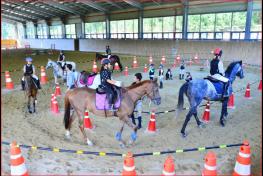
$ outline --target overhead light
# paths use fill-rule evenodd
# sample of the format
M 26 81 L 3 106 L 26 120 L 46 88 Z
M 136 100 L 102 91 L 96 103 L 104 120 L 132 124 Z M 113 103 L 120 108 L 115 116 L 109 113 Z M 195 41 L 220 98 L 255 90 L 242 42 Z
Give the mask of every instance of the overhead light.
M 5 2 L 3 1 L 1 1 L 1 4 L 5 4 Z
M 42 5 L 42 6 L 39 7 L 44 8 L 46 7 Z
M 26 0 L 24 2 L 26 3 L 30 1 Z

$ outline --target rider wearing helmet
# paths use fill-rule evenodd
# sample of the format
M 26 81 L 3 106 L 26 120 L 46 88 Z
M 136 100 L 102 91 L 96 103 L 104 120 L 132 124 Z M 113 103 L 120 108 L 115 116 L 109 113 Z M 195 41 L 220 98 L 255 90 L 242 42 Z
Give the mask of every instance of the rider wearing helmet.
M 163 81 L 164 73 L 163 64 L 160 64 L 159 69 L 159 74 L 160 86 L 159 86 L 161 90 L 163 87 Z
M 63 52 L 64 51 L 60 51 L 60 52 L 57 63 L 60 65 L 64 73 L 64 71 L 66 66 L 65 57 L 65 56 Z
M 111 56 L 111 50 L 108 44 L 106 47 L 106 51 L 107 57 L 109 60 Z
M 154 64 L 151 64 L 150 67 L 149 72 L 149 76 L 150 80 L 153 80 L 154 78 L 155 71 Z
M 222 56 L 222 49 L 218 48 L 217 47 L 214 51 L 214 56 L 215 56 L 210 63 L 210 73 L 212 77 L 224 83 L 223 93 L 223 97 L 228 97 L 228 91 L 227 91 L 229 84 L 229 79 L 225 77 L 224 78 L 225 73 L 223 65 L 223 63 L 220 59 Z
M 25 64 L 23 68 L 24 76 L 23 76 L 21 81 L 22 89 L 23 90 L 25 90 L 25 86 L 24 77 L 25 75 L 29 75 L 32 76 L 33 80 L 37 86 L 38 89 L 41 89 L 40 82 L 38 78 L 35 74 L 35 68 L 33 64 L 32 66 L 32 61 L 34 60 L 30 57 L 28 57 L 24 60 L 27 62 L 26 66 Z
M 111 77 L 111 73 L 110 69 L 111 65 L 110 60 L 107 58 L 106 58 L 101 61 L 101 62 L 102 65 L 100 73 L 101 81 L 100 89 L 101 88 L 106 92 L 109 104 L 111 108 L 111 109 L 109 110 L 114 111 L 114 91 L 113 86 L 121 87 L 121 83 L 120 81 L 112 80 Z

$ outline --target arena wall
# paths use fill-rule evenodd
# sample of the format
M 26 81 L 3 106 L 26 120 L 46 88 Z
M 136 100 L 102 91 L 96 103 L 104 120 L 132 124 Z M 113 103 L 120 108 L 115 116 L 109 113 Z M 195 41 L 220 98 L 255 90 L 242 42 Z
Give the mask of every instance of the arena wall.
M 179 40 L 120 40 L 114 39 L 110 40 L 94 39 L 79 39 L 79 50 L 82 51 L 94 52 L 98 52 L 105 53 L 105 45 L 110 45 L 113 54 L 125 54 L 145 56 L 159 56 L 164 55 L 168 58 L 172 59 L 179 53 L 183 59 L 188 59 L 193 58 L 195 54 L 198 54 L 199 58 L 203 59 L 207 59 L 211 58 L 211 52 L 214 48 L 219 47 L 223 49 L 223 56 L 224 60 L 230 61 L 235 60 L 242 60 L 250 64 L 261 65 L 261 49 L 262 47 L 261 42 L 257 41 L 197 41 L 189 40 L 187 41 Z M 50 49 L 51 44 L 55 44 L 55 48 L 59 50 L 74 50 L 74 39 L 28 39 L 23 41 L 23 44 L 27 43 L 32 48 L 37 48 Z

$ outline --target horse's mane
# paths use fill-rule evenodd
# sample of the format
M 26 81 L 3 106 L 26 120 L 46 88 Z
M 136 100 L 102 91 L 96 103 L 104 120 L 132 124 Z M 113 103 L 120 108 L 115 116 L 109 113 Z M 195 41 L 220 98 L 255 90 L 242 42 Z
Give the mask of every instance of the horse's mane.
M 225 72 L 226 75 L 230 75 L 234 67 L 237 63 L 240 63 L 240 61 L 235 61 L 231 63 L 227 68 Z
M 138 83 L 134 84 L 133 84 L 125 88 L 129 90 L 132 89 L 139 87 L 146 83 L 150 83 L 152 81 L 150 80 L 145 80 Z

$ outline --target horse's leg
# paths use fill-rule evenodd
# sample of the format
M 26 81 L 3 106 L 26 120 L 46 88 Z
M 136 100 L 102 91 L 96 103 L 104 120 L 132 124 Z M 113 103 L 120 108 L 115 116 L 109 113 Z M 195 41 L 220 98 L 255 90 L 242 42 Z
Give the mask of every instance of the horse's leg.
M 224 118 L 227 119 L 228 113 L 228 111 L 227 104 L 225 105 Z M 229 97 L 227 97 L 225 101 L 228 103 L 229 99 Z
M 37 112 L 36 111 L 35 108 L 36 100 L 36 96 L 34 96 L 33 99 L 33 113 Z
M 124 128 L 125 122 L 123 122 L 121 128 L 119 132 L 117 132 L 115 138 L 118 140 L 121 147 L 122 148 L 126 147 L 125 146 L 125 144 L 123 140 L 122 139 L 122 133 Z
M 72 124 L 75 119 L 74 115 L 74 111 L 73 111 L 70 117 L 69 122 L 69 126 L 67 130 L 66 128 L 66 131 L 65 135 L 66 139 L 70 140 L 70 131 Z
M 222 103 L 222 107 L 220 119 L 220 123 L 223 128 L 225 126 L 225 122 L 223 121 L 225 121 L 224 116 L 227 111 L 227 107 L 228 99 L 227 98 L 223 100 Z
M 85 143 L 86 143 L 90 146 L 94 145 L 93 144 L 92 141 L 88 138 L 85 129 L 84 131 L 84 127 L 83 122 L 84 124 L 82 116 L 84 115 L 84 111 L 78 110 L 80 109 L 75 108 L 76 110 L 77 115 L 79 119 L 79 127 L 83 135 Z
M 194 109 L 191 107 L 187 115 L 186 114 L 186 118 L 184 122 L 183 126 L 181 130 L 182 137 L 186 137 L 188 135 L 185 133 L 185 129 L 189 121 L 190 121 L 191 117 L 193 114 Z
M 30 105 L 31 101 L 31 97 L 29 95 L 28 97 L 28 104 L 27 105 L 29 114 L 30 113 L 32 113 L 31 108 L 31 103 Z
M 136 142 L 137 136 L 137 131 L 138 127 L 132 123 L 132 122 L 128 116 L 125 116 L 123 120 L 125 123 L 126 124 L 133 129 L 133 132 L 131 134 L 131 139 L 129 143 L 132 144 L 134 144 L 135 140 Z

